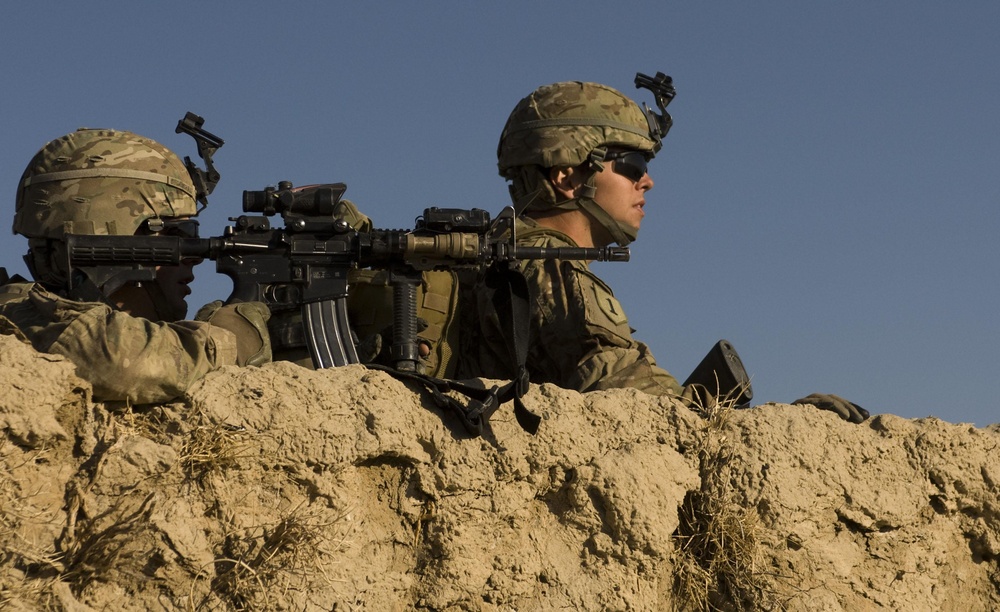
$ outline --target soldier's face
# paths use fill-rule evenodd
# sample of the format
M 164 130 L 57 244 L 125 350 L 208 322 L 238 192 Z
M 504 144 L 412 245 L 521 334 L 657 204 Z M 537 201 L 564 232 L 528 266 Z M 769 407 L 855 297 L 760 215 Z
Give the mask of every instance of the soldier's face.
M 188 309 L 186 298 L 192 292 L 188 284 L 194 280 L 193 267 L 196 262 L 188 260 L 177 266 L 161 266 L 156 269 L 156 282 L 159 287 L 163 304 L 166 308 L 165 312 L 173 313 L 178 320 L 184 318 Z
M 189 285 L 194 279 L 193 268 L 200 260 L 183 260 L 180 265 L 156 267 L 155 287 L 148 284 L 143 287 L 127 286 L 119 290 L 113 297 L 121 309 L 133 315 L 156 321 L 177 321 L 185 318 L 188 307 L 186 299 L 191 292 Z M 189 220 L 183 216 L 167 220 L 166 226 L 153 233 L 143 226 L 137 231 L 137 235 L 155 235 L 190 237 L 197 237 L 197 223 L 184 223 Z
M 127 284 L 108 297 L 121 310 L 134 316 L 154 321 L 172 322 L 182 320 L 186 317 L 188 306 L 185 299 L 191 292 L 188 285 L 194 278 L 192 267 L 194 263 L 183 263 L 178 266 L 161 266 L 157 268 L 155 281 L 137 286 L 133 284 Z
M 648 173 L 644 173 L 638 180 L 634 180 L 625 174 L 615 171 L 614 164 L 623 163 L 614 160 L 604 164 L 604 169 L 596 174 L 595 179 L 596 193 L 594 200 L 615 220 L 638 229 L 644 216 L 645 196 L 646 192 L 653 188 L 654 183 Z
M 192 293 L 189 284 L 194 280 L 193 267 L 201 261 L 194 259 L 182 260 L 181 265 L 173 266 L 161 266 L 156 269 L 156 283 L 159 289 L 157 299 L 162 303 L 157 305 L 158 311 L 168 320 L 181 320 L 186 316 L 187 310 L 186 297 Z M 168 220 L 166 226 L 157 234 L 167 236 L 174 236 L 194 238 L 198 236 L 198 223 L 187 217 L 178 217 Z

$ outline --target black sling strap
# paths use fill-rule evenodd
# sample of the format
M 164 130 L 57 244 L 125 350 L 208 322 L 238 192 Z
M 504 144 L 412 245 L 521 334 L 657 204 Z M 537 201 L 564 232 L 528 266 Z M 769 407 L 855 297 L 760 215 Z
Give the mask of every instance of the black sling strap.
M 522 428 L 533 434 L 537 432 L 541 418 L 527 410 L 520 398 L 527 393 L 529 386 L 529 376 L 526 366 L 530 335 L 530 319 L 529 292 L 525 278 L 521 272 L 507 262 L 490 269 L 485 277 L 483 287 L 498 316 L 498 320 L 502 326 L 508 326 L 503 330 L 506 341 L 507 361 L 511 370 L 509 374 L 511 382 L 503 388 L 514 403 L 515 416 Z
M 511 381 L 503 385 L 487 388 L 477 379 L 466 381 L 447 380 L 376 364 L 365 364 L 369 368 L 383 371 L 402 381 L 415 382 L 428 391 L 436 405 L 457 415 L 468 432 L 474 436 L 481 436 L 489 427 L 489 419 L 502 404 L 513 401 L 515 418 L 523 429 L 532 434 L 536 434 L 542 419 L 525 408 L 521 399 L 529 387 L 529 378 L 526 367 L 530 322 L 527 284 L 521 272 L 508 265 L 492 267 L 476 290 L 484 291 L 496 312 L 504 332 Z M 464 402 L 447 394 L 455 391 L 469 398 Z

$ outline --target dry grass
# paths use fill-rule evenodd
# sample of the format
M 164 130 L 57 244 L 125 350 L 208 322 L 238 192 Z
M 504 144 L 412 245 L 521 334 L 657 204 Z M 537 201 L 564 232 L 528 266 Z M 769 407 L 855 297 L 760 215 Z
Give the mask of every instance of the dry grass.
M 720 383 L 716 374 L 714 390 L 702 385 L 691 385 L 693 396 L 687 400 L 689 408 L 708 418 L 721 418 L 717 413 L 739 408 L 738 401 L 747 390 L 752 387 L 752 381 L 748 380 L 746 384 L 732 389 L 724 393 L 719 392 Z
M 282 513 L 275 523 L 231 530 L 225 539 L 220 556 L 214 561 L 215 577 L 211 583 L 211 592 L 237 610 L 251 610 L 272 609 L 291 591 L 307 592 L 321 585 L 329 585 L 333 581 L 322 571 L 326 559 L 345 549 L 346 536 L 336 537 L 337 526 L 344 514 L 331 518 L 320 509 L 312 509 L 301 505 Z M 203 607 L 210 597 L 205 597 L 195 609 Z M 194 594 L 189 600 L 194 607 Z
M 57 581 L 62 565 L 51 543 L 42 546 L 30 534 L 36 527 L 49 524 L 55 519 L 56 511 L 39 508 L 32 504 L 32 500 L 39 495 L 39 491 L 24 491 L 12 474 L 21 467 L 44 459 L 45 448 L 16 457 L 18 449 L 8 445 L 8 439 L 1 439 L 0 444 L 0 528 L 0 610 L 18 603 L 24 605 L 37 605 L 44 609 L 49 599 L 48 590 Z
M 699 611 L 722 610 L 772 610 L 780 607 L 775 601 L 767 577 L 759 570 L 760 554 L 758 533 L 759 519 L 755 509 L 743 506 L 732 483 L 732 444 L 725 435 L 726 425 L 733 412 L 731 403 L 722 402 L 703 408 L 706 424 L 698 452 L 701 488 L 688 494 L 680 511 L 680 525 L 675 535 L 678 545 L 673 590 L 674 609 Z
M 17 604 L 46 609 L 62 609 L 53 596 L 53 588 L 63 582 L 79 590 L 91 581 L 108 577 L 124 557 L 136 552 L 129 550 L 129 544 L 145 531 L 152 511 L 152 493 L 137 504 L 124 498 L 116 505 L 99 516 L 77 522 L 83 497 L 89 485 L 82 490 L 76 484 L 69 488 L 68 507 L 36 508 L 31 501 L 39 495 L 39 491 L 24 491 L 11 475 L 19 468 L 44 461 L 44 449 L 19 457 L 15 466 L 9 461 L 14 453 L 4 453 L 4 443 L 0 443 L 0 456 L 4 459 L 0 473 L 0 596 L 0 609 Z M 41 528 L 42 532 L 51 533 L 52 526 L 65 525 L 59 544 L 49 541 L 45 548 L 36 543 L 33 534 Z M 99 473 L 103 462 L 97 462 L 93 478 Z
M 76 523 L 72 532 L 67 532 L 68 536 L 64 544 L 64 561 L 66 569 L 62 577 L 79 590 L 92 581 L 108 577 L 117 569 L 127 565 L 127 561 L 135 556 L 143 557 L 149 554 L 145 547 L 132 545 L 151 529 L 150 518 L 154 510 L 155 493 L 150 493 L 136 506 L 129 498 L 122 498 L 106 512 L 82 523 Z
M 141 413 L 129 412 L 119 415 L 120 421 L 134 433 L 151 439 L 159 443 L 173 446 L 177 449 L 180 466 L 185 476 L 201 482 L 206 475 L 240 467 L 244 460 L 256 457 L 254 446 L 254 434 L 244 428 L 214 421 L 203 412 L 199 406 L 191 406 L 182 414 L 166 416 L 156 412 Z
M 53 601 L 51 590 L 58 579 L 54 577 L 48 577 L 41 579 L 29 577 L 23 574 L 16 576 L 0 568 L 0 610 L 13 609 L 27 610 L 31 609 L 44 610 L 60 609 Z
M 115 572 L 135 572 L 132 561 L 149 556 L 148 543 L 142 542 L 153 529 L 151 521 L 157 497 L 154 492 L 142 494 L 133 482 L 116 496 L 105 498 L 112 502 L 105 510 L 93 515 L 85 511 L 86 502 L 95 484 L 101 480 L 102 473 L 110 457 L 116 454 L 128 440 L 138 436 L 149 437 L 154 424 L 147 416 L 126 411 L 118 414 L 109 414 L 106 428 L 90 468 L 82 468 L 66 488 L 66 525 L 59 542 L 64 568 L 62 578 L 78 592 L 92 581 L 113 579 Z M 150 478 L 162 478 L 164 474 L 158 474 Z
M 185 475 L 199 481 L 208 475 L 239 467 L 241 462 L 254 456 L 252 436 L 247 430 L 218 423 L 196 425 L 183 440 L 179 456 L 181 465 Z

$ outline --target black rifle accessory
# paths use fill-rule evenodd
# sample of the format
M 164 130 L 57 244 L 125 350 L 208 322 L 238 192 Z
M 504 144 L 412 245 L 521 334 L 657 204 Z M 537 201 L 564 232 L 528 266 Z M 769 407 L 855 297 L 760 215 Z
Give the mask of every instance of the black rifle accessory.
M 719 340 L 696 367 L 684 382 L 684 386 L 696 384 L 701 386 L 718 401 L 731 400 L 735 408 L 747 408 L 753 397 L 751 381 L 739 356 L 732 344 L 725 340 Z
M 220 179 L 220 174 L 215 168 L 213 158 L 214 153 L 224 145 L 224 140 L 213 134 L 202 129 L 204 118 L 188 111 L 183 119 L 179 120 L 174 133 L 185 133 L 191 135 L 196 141 L 199 155 L 204 161 L 206 165 L 206 170 L 202 170 L 196 166 L 189 156 L 185 156 L 184 161 L 196 189 L 196 199 L 202 205 L 200 210 L 208 206 L 207 196 L 211 194 Z
M 671 77 L 659 71 L 654 78 L 637 72 L 634 81 L 636 88 L 644 88 L 649 90 L 653 93 L 657 105 L 660 110 L 659 115 L 643 103 L 643 110 L 647 118 L 651 136 L 655 142 L 653 153 L 657 153 L 662 146 L 662 140 L 667 134 L 672 126 L 672 118 L 666 108 L 677 94 Z
M 348 274 L 353 268 L 387 268 L 394 292 L 392 370 L 407 373 L 410 380 L 423 376 L 419 367 L 415 289 L 422 271 L 439 269 L 502 270 L 507 276 L 511 292 L 516 292 L 516 272 L 511 265 L 518 259 L 541 258 L 628 261 L 629 249 L 621 247 L 587 248 L 522 247 L 516 244 L 513 208 L 507 206 L 495 220 L 484 210 L 426 208 L 412 230 L 385 230 L 357 231 L 344 219 L 343 182 L 294 188 L 289 182 L 280 182 L 276 188 L 244 192 L 243 212 L 261 213 L 230 218 L 233 223 L 218 237 L 66 235 L 68 267 L 81 282 L 93 283 L 95 292 L 126 282 L 153 280 L 158 265 L 178 265 L 186 258 L 214 259 L 217 271 L 233 279 L 233 291 L 226 302 L 261 301 L 272 311 L 272 321 L 297 321 L 288 329 L 272 329 L 272 346 L 303 336 L 316 369 L 359 363 L 356 345 L 347 316 Z M 496 406 L 510 399 L 518 400 L 526 391 L 526 331 L 511 356 L 520 360 L 514 383 L 476 396 L 476 410 L 460 414 L 468 429 L 479 436 Z M 515 412 L 524 427 L 534 432 L 539 421 L 515 400 Z M 269 218 L 280 214 L 284 226 L 273 228 Z M 513 329 L 526 329 L 527 318 L 512 321 Z M 428 380 L 428 388 L 442 389 L 444 383 Z M 451 380 L 450 389 L 461 389 Z

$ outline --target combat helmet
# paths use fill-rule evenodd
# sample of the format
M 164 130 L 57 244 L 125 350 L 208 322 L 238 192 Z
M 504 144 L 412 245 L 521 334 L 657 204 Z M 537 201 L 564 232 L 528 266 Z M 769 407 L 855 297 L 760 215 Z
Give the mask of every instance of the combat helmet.
M 132 235 L 148 218 L 192 216 L 197 213 L 196 191 L 188 170 L 178 156 L 159 143 L 131 132 L 102 129 L 80 129 L 47 143 L 33 158 L 25 170 L 18 186 L 13 231 L 29 238 L 59 239 L 65 234 Z
M 596 217 L 623 246 L 635 239 L 635 228 L 619 227 L 592 199 L 593 177 L 588 181 L 591 196 L 560 202 L 546 178 L 548 168 L 567 166 L 573 167 L 588 163 L 593 170 L 600 170 L 609 146 L 646 152 L 650 159 L 658 152 L 672 121 L 665 108 L 675 94 L 671 78 L 659 72 L 654 79 L 637 73 L 635 86 L 651 89 L 655 95 L 660 114 L 638 104 L 617 90 L 602 84 L 576 81 L 562 82 L 540 87 L 519 102 L 509 116 L 500 138 L 497 151 L 499 174 L 511 182 L 510 190 L 516 213 L 553 208 L 583 208 Z
M 57 285 L 66 281 L 58 247 L 65 234 L 132 235 L 147 221 L 197 215 L 196 190 L 188 169 L 178 156 L 159 143 L 131 132 L 106 129 L 80 129 L 47 143 L 32 159 L 22 175 L 17 191 L 13 232 L 28 237 L 30 248 L 26 261 L 35 279 Z

